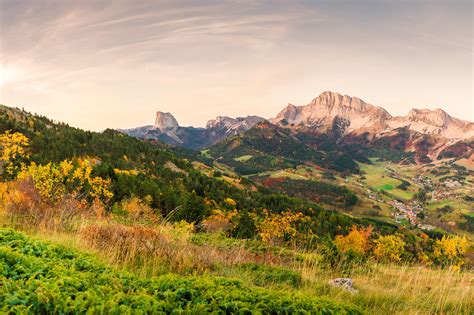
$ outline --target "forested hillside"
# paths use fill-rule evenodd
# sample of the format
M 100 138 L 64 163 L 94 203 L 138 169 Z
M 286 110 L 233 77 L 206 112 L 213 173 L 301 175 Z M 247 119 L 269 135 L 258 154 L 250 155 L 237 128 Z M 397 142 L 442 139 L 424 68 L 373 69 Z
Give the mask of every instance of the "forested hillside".
M 239 217 L 250 212 L 262 217 L 264 208 L 273 213 L 280 213 L 288 210 L 301 212 L 310 217 L 313 222 L 311 231 L 321 236 L 337 234 L 336 227 L 344 229 L 363 222 L 335 212 L 328 211 L 313 203 L 289 197 L 283 194 L 261 188 L 256 190 L 245 187 L 246 181 L 241 181 L 243 189 L 195 170 L 189 160 L 178 157 L 170 151 L 152 143 L 141 141 L 112 130 L 107 130 L 101 133 L 85 131 L 60 123 L 55 123 L 44 117 L 35 116 L 20 110 L 1 107 L 0 132 L 10 131 L 20 132 L 30 139 L 31 160 L 37 164 L 58 163 L 64 160 L 82 158 L 91 159 L 94 163 L 92 174 L 111 180 L 110 190 L 114 195 L 108 203 L 109 212 L 114 210 L 113 205 L 129 197 L 148 198 L 151 206 L 157 214 L 174 221 L 186 220 L 190 222 L 200 223 L 212 214 L 213 210 L 230 208 L 226 201 L 229 197 L 234 201 Z M 247 225 L 244 218 L 235 218 L 237 225 L 233 234 L 238 236 L 242 233 L 248 236 L 248 230 L 255 230 L 254 224 Z
M 294 131 L 276 126 L 266 122 L 261 122 L 248 131 L 237 136 L 228 138 L 210 148 L 209 152 L 214 158 L 221 159 L 227 164 L 233 166 L 238 173 L 246 175 L 264 171 L 296 166 L 300 164 L 311 163 L 327 169 L 342 172 L 358 172 L 357 160 L 367 161 L 363 155 L 356 156 L 349 150 L 343 150 L 325 135 L 310 135 L 301 131 Z

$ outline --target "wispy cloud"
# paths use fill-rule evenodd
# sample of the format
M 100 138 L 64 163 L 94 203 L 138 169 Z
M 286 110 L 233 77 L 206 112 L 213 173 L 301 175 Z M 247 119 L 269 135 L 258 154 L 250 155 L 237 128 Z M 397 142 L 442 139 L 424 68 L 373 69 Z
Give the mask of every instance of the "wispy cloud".
M 184 123 L 202 125 L 206 119 L 216 114 L 234 115 L 252 113 L 271 116 L 286 102 L 304 103 L 323 90 L 331 89 L 368 98 L 373 103 L 392 106 L 401 111 L 415 104 L 438 107 L 451 102 L 457 104 L 455 115 L 463 115 L 472 102 L 472 20 L 466 6 L 461 4 L 449 7 L 441 3 L 365 1 L 352 2 L 260 1 L 113 1 L 5 0 L 0 2 L 0 70 L 9 69 L 8 79 L 0 83 L 0 102 L 16 105 L 30 104 L 35 111 L 46 110 L 57 118 L 95 129 L 103 128 L 104 118 L 97 113 L 98 108 L 111 112 L 130 111 L 129 115 L 118 114 L 109 124 L 113 127 L 147 123 L 147 116 L 159 108 L 176 112 Z M 64 106 L 79 106 L 85 110 L 69 115 Z M 445 93 L 422 93 L 418 91 L 439 91 L 442 86 Z M 199 107 L 201 111 L 190 114 L 191 110 Z M 97 112 L 92 117 L 87 110 Z

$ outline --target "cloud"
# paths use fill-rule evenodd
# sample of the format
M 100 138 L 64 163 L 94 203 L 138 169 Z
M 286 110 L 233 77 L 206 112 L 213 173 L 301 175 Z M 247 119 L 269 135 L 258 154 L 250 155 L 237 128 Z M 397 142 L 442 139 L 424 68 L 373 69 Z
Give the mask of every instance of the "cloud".
M 451 102 L 453 115 L 465 115 L 472 102 L 472 71 L 472 22 L 465 5 L 448 6 L 436 3 L 414 2 L 378 2 L 234 1 L 126 1 L 6 1 L 0 2 L 0 55 L 3 75 L 0 102 L 15 105 L 30 104 L 31 108 L 77 125 L 102 130 L 105 121 L 112 127 L 148 123 L 147 119 L 155 110 L 164 109 L 181 114 L 180 120 L 187 124 L 203 125 L 206 119 L 218 114 L 237 115 L 254 113 L 270 117 L 289 101 L 304 104 L 323 90 L 329 89 L 366 98 L 377 105 L 394 107 L 395 113 L 415 104 L 438 107 Z M 85 109 L 70 115 L 65 109 L 75 106 Z M 470 45 L 471 53 L 466 54 L 464 48 Z M 116 113 L 118 117 L 106 115 L 107 111 Z M 427 93 L 442 88 L 443 93 Z

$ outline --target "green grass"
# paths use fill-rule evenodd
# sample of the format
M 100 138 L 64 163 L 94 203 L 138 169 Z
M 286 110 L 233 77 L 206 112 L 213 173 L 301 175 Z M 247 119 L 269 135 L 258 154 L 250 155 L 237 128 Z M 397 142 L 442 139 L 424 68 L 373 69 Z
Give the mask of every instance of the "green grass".
M 445 206 L 449 206 L 453 209 L 453 213 L 468 213 L 473 210 L 472 209 L 468 203 L 461 200 L 441 200 L 443 201 L 429 203 L 426 207 L 426 209 L 433 211 L 437 209 Z
M 200 151 L 201 156 L 205 157 L 206 158 L 212 158 L 212 154 L 211 156 L 210 151 L 211 150 L 208 149 Z
M 389 193 L 395 197 L 399 199 L 409 200 L 413 198 L 415 196 L 415 192 L 407 190 L 395 189 L 394 189 L 389 192 Z
M 254 157 L 251 155 L 245 155 L 238 157 L 234 158 L 234 160 L 241 162 L 245 162 L 248 161 Z
M 291 173 L 285 170 L 279 170 L 275 171 L 272 171 L 264 173 L 272 178 L 288 178 L 298 180 L 308 180 L 308 178 L 304 176 L 293 173 Z
M 391 185 L 389 184 L 385 184 L 381 186 L 376 186 L 374 187 L 375 189 L 380 191 L 381 190 L 392 190 L 395 188 Z
M 290 293 L 247 286 L 241 281 L 217 277 L 205 276 L 186 277 L 175 275 L 167 275 L 146 279 L 106 267 L 92 256 L 63 247 L 32 239 L 12 230 L 0 229 L 0 297 L 0 312 L 17 313 L 48 314 L 81 313 L 95 314 L 104 313 L 116 314 L 129 313 L 156 313 L 171 314 L 184 313 L 188 314 L 207 313 L 230 314 L 236 313 L 247 314 L 260 313 L 275 314 L 304 313 L 319 314 L 362 314 L 361 310 L 354 306 L 313 297 L 299 293 Z M 284 271 L 274 273 L 275 278 L 292 279 L 293 274 Z
M 390 177 L 390 174 L 385 167 L 389 166 L 393 168 L 399 173 L 399 170 L 391 164 L 383 163 L 375 163 L 374 165 L 364 164 L 360 164 L 361 169 L 364 173 L 366 185 L 376 191 L 387 191 L 391 195 L 396 198 L 407 200 L 409 200 L 413 198 L 416 192 L 413 190 L 417 188 L 414 184 L 407 190 L 398 189 L 397 186 L 403 182 L 395 178 Z

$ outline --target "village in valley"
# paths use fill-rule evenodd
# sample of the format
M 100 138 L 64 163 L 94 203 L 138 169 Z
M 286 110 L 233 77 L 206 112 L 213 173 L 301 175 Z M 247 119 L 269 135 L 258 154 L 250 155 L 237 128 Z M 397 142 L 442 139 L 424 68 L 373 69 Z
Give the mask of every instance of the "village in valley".
M 472 232 L 472 222 L 468 219 L 473 216 L 474 210 L 473 197 L 474 191 L 473 170 L 453 161 L 445 161 L 440 164 L 431 164 L 420 166 L 403 166 L 395 164 L 378 162 L 374 161 L 373 165 L 363 165 L 364 174 L 346 182 L 355 183 L 357 187 L 364 189 L 364 196 L 371 201 L 373 208 L 380 210 L 384 208 L 389 212 L 389 217 L 397 224 L 429 231 L 439 228 L 447 230 L 464 230 Z M 372 209 L 368 214 L 377 214 Z

